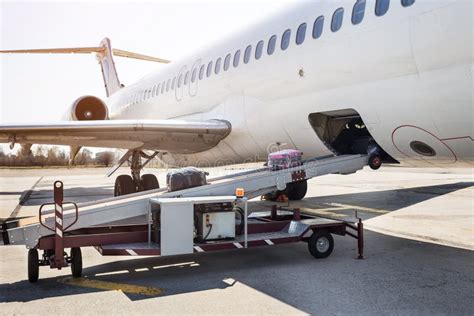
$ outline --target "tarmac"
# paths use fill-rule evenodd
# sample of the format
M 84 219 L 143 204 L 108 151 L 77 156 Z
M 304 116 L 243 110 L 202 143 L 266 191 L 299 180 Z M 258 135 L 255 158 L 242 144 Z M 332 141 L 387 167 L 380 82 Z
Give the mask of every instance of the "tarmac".
M 290 207 L 299 207 L 305 212 L 347 220 L 354 219 L 355 213 L 365 221 L 365 260 L 356 260 L 356 240 L 336 235 L 334 252 L 328 259 L 317 260 L 310 256 L 305 243 L 171 257 L 103 257 L 93 248 L 83 248 L 84 278 L 72 279 L 68 268 L 58 271 L 41 266 L 39 283 L 32 284 L 27 281 L 26 250 L 23 246 L 0 246 L 0 314 L 91 314 L 95 313 L 116 314 L 136 313 L 153 314 L 355 314 L 363 315 L 396 314 L 431 314 L 474 315 L 474 177 L 472 169 L 414 169 L 398 167 L 383 167 L 377 171 L 366 169 L 351 175 L 328 175 L 310 180 L 308 193 L 303 201 L 291 202 Z M 105 178 L 106 169 L 76 169 L 2 169 L 0 173 L 0 217 L 2 221 L 8 218 L 37 216 L 38 206 L 52 200 L 52 183 L 59 178 L 65 184 L 65 200 L 80 202 L 96 200 L 112 196 L 114 178 Z M 147 173 L 155 173 L 163 185 L 166 170 L 148 169 Z M 228 168 L 210 169 L 211 176 L 235 171 Z M 254 201 L 251 208 L 269 207 L 269 202 Z

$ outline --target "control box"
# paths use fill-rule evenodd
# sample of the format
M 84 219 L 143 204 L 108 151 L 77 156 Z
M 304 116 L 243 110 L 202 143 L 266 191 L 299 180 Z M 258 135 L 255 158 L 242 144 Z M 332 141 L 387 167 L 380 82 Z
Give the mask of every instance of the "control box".
M 212 240 L 230 238 L 235 238 L 235 213 L 232 211 L 217 212 L 199 212 L 197 217 L 198 219 L 198 236 L 203 240 Z

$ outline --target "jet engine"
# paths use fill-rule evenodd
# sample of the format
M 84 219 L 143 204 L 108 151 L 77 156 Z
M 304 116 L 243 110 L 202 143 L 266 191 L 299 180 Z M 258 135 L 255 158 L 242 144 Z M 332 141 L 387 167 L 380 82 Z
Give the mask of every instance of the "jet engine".
M 72 105 L 70 113 L 70 119 L 75 121 L 94 120 L 104 120 L 108 119 L 108 109 L 105 103 L 101 99 L 94 96 L 82 96 L 75 101 Z

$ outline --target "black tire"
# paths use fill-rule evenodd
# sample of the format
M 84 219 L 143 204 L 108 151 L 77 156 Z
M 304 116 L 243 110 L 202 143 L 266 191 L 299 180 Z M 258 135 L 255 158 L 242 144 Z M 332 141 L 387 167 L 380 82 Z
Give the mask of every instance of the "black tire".
M 70 252 L 71 262 L 71 268 L 72 276 L 76 278 L 78 278 L 82 276 L 82 256 L 81 249 L 77 247 L 78 248 L 71 248 L 71 254 Z
M 369 157 L 369 159 L 368 163 L 371 169 L 376 170 L 380 168 L 382 164 L 382 158 L 378 155 L 373 155 Z
M 114 192 L 114 196 L 120 196 L 135 193 L 136 189 L 135 184 L 131 176 L 127 175 L 121 175 L 116 178 Z
M 331 234 L 324 230 L 315 230 L 311 236 L 308 242 L 308 249 L 312 256 L 318 259 L 326 258 L 332 253 L 334 246 L 334 240 Z
M 289 200 L 302 200 L 305 196 L 307 192 L 307 182 L 308 181 L 305 180 L 301 181 L 287 184 L 287 188 L 286 188 L 285 192 Z
M 39 261 L 38 250 L 36 249 L 30 249 L 28 252 L 28 280 L 33 283 L 38 281 L 39 277 Z
M 144 191 L 159 189 L 159 184 L 158 180 L 156 176 L 152 174 L 145 174 L 141 176 L 141 186 Z

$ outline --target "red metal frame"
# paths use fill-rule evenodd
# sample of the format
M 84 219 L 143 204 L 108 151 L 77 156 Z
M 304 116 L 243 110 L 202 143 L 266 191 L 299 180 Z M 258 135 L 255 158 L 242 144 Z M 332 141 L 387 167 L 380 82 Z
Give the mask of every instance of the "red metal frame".
M 40 238 L 37 248 L 44 250 L 55 250 L 55 257 L 48 258 L 51 268 L 60 268 L 68 266 L 68 257 L 63 255 L 66 248 L 93 246 L 103 255 L 160 255 L 159 245 L 155 243 L 148 244 L 148 224 L 134 225 L 110 226 L 85 228 L 67 231 L 78 219 L 79 215 L 77 205 L 71 202 L 63 202 L 63 183 L 57 180 L 54 184 L 54 203 L 43 204 L 39 211 L 39 219 L 42 226 L 56 234 Z M 358 240 L 358 259 L 363 259 L 364 240 L 363 235 L 363 222 L 357 215 L 358 223 L 350 223 L 338 220 L 314 225 L 309 225 L 307 229 L 298 236 L 278 237 L 271 239 L 248 240 L 247 247 L 257 247 L 296 242 L 307 240 L 306 234 L 310 230 L 324 229 L 334 234 L 343 235 L 348 235 Z M 301 213 L 300 209 L 284 209 L 273 206 L 269 215 L 256 218 L 258 222 L 253 221 L 248 224 L 248 235 L 269 233 L 282 231 L 293 221 L 316 218 L 321 217 Z M 237 242 L 233 240 L 225 240 L 221 241 L 195 243 L 193 252 L 206 252 L 244 248 L 243 242 Z M 55 205 L 55 230 L 47 226 L 42 222 L 42 210 L 44 205 Z M 67 203 L 74 204 L 76 219 L 64 229 L 63 224 L 63 206 Z M 278 210 L 286 211 L 286 215 L 279 215 Z
M 42 239 L 40 239 L 39 246 L 36 248 L 43 249 L 55 249 L 54 256 L 50 258 L 47 258 L 51 267 L 60 269 L 68 266 L 68 258 L 64 254 L 65 242 L 64 233 L 77 222 L 79 214 L 77 204 L 73 202 L 64 202 L 63 199 L 64 196 L 63 191 L 63 183 L 60 181 L 55 181 L 53 185 L 54 199 L 54 203 L 46 203 L 41 205 L 39 209 L 39 221 L 40 225 L 55 233 L 54 236 L 48 237 L 52 242 L 49 248 L 41 248 L 40 246 Z M 54 205 L 55 209 L 55 222 L 54 229 L 44 224 L 42 220 L 42 209 L 48 205 Z M 75 218 L 72 223 L 65 227 L 63 226 L 64 222 L 63 217 L 63 204 L 72 204 L 75 208 Z

